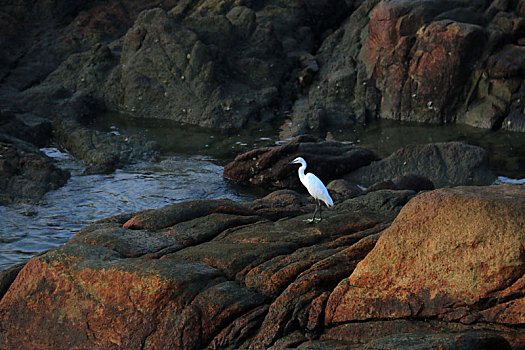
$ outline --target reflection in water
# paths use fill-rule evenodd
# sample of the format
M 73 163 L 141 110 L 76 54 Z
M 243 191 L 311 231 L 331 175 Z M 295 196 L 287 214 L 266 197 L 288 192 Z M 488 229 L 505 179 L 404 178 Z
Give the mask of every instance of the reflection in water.
M 198 156 L 181 156 L 169 157 L 156 164 L 137 164 L 121 169 L 110 175 L 81 175 L 83 167 L 66 154 L 51 148 L 44 151 L 59 161 L 59 165 L 72 170 L 72 176 L 66 185 L 58 190 L 47 193 L 41 204 L 33 206 L 25 204 L 6 207 L 0 206 L 0 216 L 2 222 L 0 226 L 0 270 L 26 260 L 36 253 L 49 249 L 67 242 L 76 231 L 94 221 L 113 215 L 153 208 L 157 208 L 176 202 L 199 199 L 230 198 L 236 200 L 251 200 L 255 196 L 248 194 L 242 194 L 222 179 L 222 168 L 206 158 Z

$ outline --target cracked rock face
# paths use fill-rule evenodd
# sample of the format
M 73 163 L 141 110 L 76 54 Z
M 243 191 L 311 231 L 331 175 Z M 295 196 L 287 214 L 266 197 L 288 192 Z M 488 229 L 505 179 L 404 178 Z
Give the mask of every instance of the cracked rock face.
M 267 209 L 275 203 L 286 201 L 290 194 L 285 192 L 250 205 L 221 200 L 180 203 L 154 210 L 108 218 L 85 228 L 67 244 L 35 258 L 26 264 L 2 299 L 0 308 L 2 336 L 0 345 L 8 347 L 17 343 L 25 346 L 62 347 L 74 344 L 79 347 L 98 348 L 148 347 L 177 348 L 186 347 L 201 348 L 211 343 L 237 347 L 250 338 L 268 313 L 269 302 L 302 272 L 309 275 L 299 284 L 303 289 L 318 286 L 310 294 L 304 295 L 295 309 L 312 314 L 309 324 L 313 330 L 321 327 L 320 309 L 328 296 L 328 286 L 334 286 L 339 277 L 350 273 L 354 265 L 342 264 L 346 256 L 363 257 L 373 246 L 373 240 L 354 251 L 351 246 L 362 238 L 380 232 L 393 217 L 392 213 L 377 214 L 369 210 L 358 215 L 348 209 L 338 213 L 333 221 L 326 221 L 315 227 L 303 223 L 304 216 L 272 221 Z M 259 271 L 282 271 L 274 278 L 276 285 L 271 293 L 257 271 L 250 272 L 258 266 Z M 298 294 L 293 288 L 280 298 L 280 302 L 293 303 Z M 276 321 L 284 328 L 289 316 L 276 314 Z M 316 279 L 318 272 L 325 271 L 324 283 Z M 292 267 L 306 257 L 300 268 Z M 327 264 L 311 267 L 327 259 Z M 290 254 L 288 261 L 281 258 Z M 33 332 L 37 328 L 44 332 Z
M 280 349 L 299 346 L 328 349 L 351 348 L 455 347 L 518 349 L 525 345 L 525 334 L 519 325 L 523 323 L 523 238 L 525 223 L 524 190 L 522 186 L 497 186 L 493 187 L 460 187 L 425 192 L 415 197 L 412 191 L 379 190 L 340 202 L 325 212 L 325 219 L 315 226 L 302 221 L 309 216 L 314 207 L 292 190 L 282 190 L 254 203 L 236 203 L 229 200 L 194 201 L 107 218 L 84 228 L 67 244 L 33 258 L 23 267 L 0 275 L 3 290 L 8 287 L 0 302 L 0 346 L 4 348 L 21 347 L 65 348 L 73 345 L 80 348 L 223 348 Z

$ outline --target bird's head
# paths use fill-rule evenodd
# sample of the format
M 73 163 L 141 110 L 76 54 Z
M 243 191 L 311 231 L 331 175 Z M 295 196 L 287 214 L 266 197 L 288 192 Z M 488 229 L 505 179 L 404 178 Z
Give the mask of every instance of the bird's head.
M 301 157 L 298 157 L 296 158 L 288 164 L 299 164 L 304 165 L 306 164 L 305 160 Z

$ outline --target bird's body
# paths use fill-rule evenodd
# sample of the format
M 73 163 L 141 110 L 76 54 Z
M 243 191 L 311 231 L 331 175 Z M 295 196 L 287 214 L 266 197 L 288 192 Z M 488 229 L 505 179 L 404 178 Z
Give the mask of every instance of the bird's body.
M 297 164 L 301 164 L 300 168 L 298 169 L 298 173 L 301 183 L 305 186 L 309 193 L 316 201 L 316 208 L 312 217 L 311 222 L 316 222 L 315 217 L 318 210 L 319 210 L 319 219 L 317 222 L 322 220 L 321 213 L 321 206 L 320 201 L 322 201 L 329 207 L 333 206 L 333 201 L 329 194 L 327 189 L 319 178 L 315 174 L 311 173 L 305 174 L 305 170 L 307 166 L 306 162 L 303 158 L 299 157 L 295 159 L 290 163 Z

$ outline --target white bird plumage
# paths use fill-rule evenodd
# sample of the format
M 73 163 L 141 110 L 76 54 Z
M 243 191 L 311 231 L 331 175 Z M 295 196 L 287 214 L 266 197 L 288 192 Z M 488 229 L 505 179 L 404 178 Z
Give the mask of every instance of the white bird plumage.
M 306 188 L 311 196 L 315 199 L 316 203 L 316 207 L 312 219 L 308 220 L 310 222 L 318 222 L 322 220 L 321 211 L 321 206 L 320 201 L 323 201 L 327 207 L 333 206 L 333 201 L 329 194 L 327 189 L 323 183 L 315 174 L 311 173 L 305 174 L 305 170 L 307 166 L 306 161 L 302 157 L 298 157 L 289 164 L 301 164 L 298 170 L 299 178 L 301 182 Z M 319 219 L 316 221 L 315 217 L 319 209 Z

